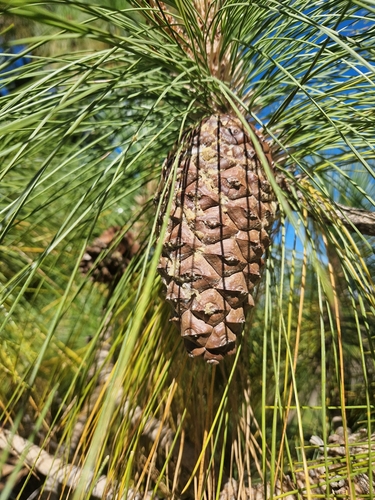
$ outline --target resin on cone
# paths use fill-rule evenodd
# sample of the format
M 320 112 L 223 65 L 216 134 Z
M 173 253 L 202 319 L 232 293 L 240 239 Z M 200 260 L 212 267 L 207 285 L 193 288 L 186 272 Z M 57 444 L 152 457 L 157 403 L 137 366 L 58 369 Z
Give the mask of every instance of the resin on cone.
M 235 353 L 236 338 L 242 331 L 247 311 L 254 306 L 253 289 L 260 280 L 264 254 L 270 242 L 269 231 L 275 215 L 275 197 L 252 142 L 239 119 L 228 115 L 215 115 L 202 121 L 198 127 L 186 134 L 179 155 L 171 154 L 166 161 L 162 183 L 170 182 L 172 168 L 177 162 L 177 171 L 170 214 L 163 244 L 163 250 L 158 269 L 166 288 L 166 297 L 173 307 L 175 315 L 171 319 L 179 326 L 187 351 L 193 357 L 202 356 L 209 362 L 217 364 L 225 355 Z M 268 146 L 261 137 L 256 136 L 271 168 L 272 162 Z M 169 197 L 168 192 L 163 201 L 164 217 Z

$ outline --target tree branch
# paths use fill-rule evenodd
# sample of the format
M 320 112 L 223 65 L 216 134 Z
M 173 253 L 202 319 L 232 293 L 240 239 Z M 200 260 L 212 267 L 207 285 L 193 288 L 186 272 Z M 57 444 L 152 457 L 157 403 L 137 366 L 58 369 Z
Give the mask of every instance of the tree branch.
M 335 212 L 337 216 L 346 228 L 353 230 L 353 225 L 362 235 L 375 236 L 375 212 L 355 208 L 346 206 L 341 204 L 335 204 L 336 207 Z
M 309 211 L 309 215 L 314 219 L 314 208 L 313 203 L 318 205 L 322 211 L 326 214 L 325 221 L 332 225 L 337 218 L 348 229 L 352 231 L 356 229 L 363 235 L 371 236 L 375 236 L 375 212 L 370 211 L 347 206 L 330 200 L 324 199 L 322 193 L 316 190 L 310 194 L 311 202 L 307 197 L 298 187 L 299 186 L 289 179 L 283 176 L 279 176 L 277 180 L 281 188 L 293 196 L 297 196 L 298 200 L 306 204 Z M 312 187 L 309 183 L 308 190 L 311 191 Z

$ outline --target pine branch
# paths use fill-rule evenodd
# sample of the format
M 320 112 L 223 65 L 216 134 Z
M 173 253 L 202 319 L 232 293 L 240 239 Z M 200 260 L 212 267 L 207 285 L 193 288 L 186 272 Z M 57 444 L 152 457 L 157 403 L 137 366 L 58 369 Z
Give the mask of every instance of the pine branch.
M 323 198 L 322 194 L 315 189 L 312 196 L 307 197 L 305 193 L 296 186 L 290 179 L 280 176 L 277 180 L 281 188 L 299 201 L 305 204 L 310 216 L 316 219 L 315 213 L 317 212 L 316 205 L 319 207 L 319 215 L 321 216 L 323 211 L 324 221 L 332 225 L 339 220 L 344 227 L 352 231 L 356 230 L 364 235 L 371 236 L 375 236 L 375 212 L 348 206 L 334 202 L 332 199 L 328 200 Z M 308 188 L 310 192 L 312 188 L 310 184 Z M 301 185 L 304 185 L 303 180 Z
M 282 483 L 279 479 L 274 487 L 274 495 L 271 495 L 270 486 L 268 482 L 265 492 L 263 484 L 245 487 L 244 491 L 238 492 L 238 484 L 233 478 L 227 482 L 220 494 L 220 500 L 227 500 L 239 497 L 254 500 L 263 500 L 275 495 L 283 495 L 284 500 L 295 500 L 300 497 L 298 490 L 305 499 L 306 489 L 306 481 L 309 481 L 315 495 L 324 496 L 329 488 L 333 494 L 332 498 L 342 498 L 348 494 L 350 480 L 347 476 L 347 468 L 341 457 L 345 456 L 345 444 L 340 433 L 336 433 L 328 438 L 330 443 L 327 448 L 328 456 L 333 457 L 330 461 L 327 469 L 322 455 L 316 460 L 315 467 L 309 468 L 309 478 L 304 477 L 304 471 L 299 472 L 297 464 L 295 472 L 295 484 L 289 476 L 284 476 Z M 68 463 L 48 453 L 24 438 L 7 430 L 0 430 L 0 449 L 7 450 L 16 455 L 22 456 L 23 461 L 39 473 L 47 477 L 46 491 L 55 489 L 57 485 L 73 489 L 77 488 L 82 472 L 82 468 Z M 375 435 L 371 435 L 371 450 L 369 444 L 366 429 L 349 436 L 350 455 L 353 459 L 352 467 L 353 475 L 351 479 L 354 485 L 357 498 L 367 495 L 375 489 L 375 483 L 371 484 L 367 473 L 370 456 L 373 463 L 374 441 Z M 109 486 L 107 476 L 103 475 L 97 478 L 91 473 L 87 486 L 93 497 L 109 499 L 115 498 L 116 484 Z M 156 498 L 151 494 L 141 495 L 130 488 L 126 498 Z M 317 446 L 323 455 L 325 446 L 321 438 L 312 435 L 311 443 Z M 339 460 L 333 458 L 338 456 Z
M 63 460 L 46 452 L 36 445 L 16 434 L 12 434 L 9 430 L 0 430 L 0 449 L 10 450 L 12 454 L 21 455 L 25 463 L 47 478 L 46 491 L 53 491 L 57 485 L 61 485 L 68 489 L 75 489 L 79 482 L 82 472 L 82 468 L 69 463 L 65 464 Z M 92 473 L 87 484 L 87 490 L 91 489 L 91 496 L 98 498 L 114 498 L 115 491 L 108 487 L 106 476 L 101 476 L 95 479 Z M 131 488 L 128 492 L 128 498 L 136 499 L 141 497 Z M 96 483 L 92 489 L 92 482 Z
M 335 204 L 336 208 L 335 213 L 340 220 L 346 228 L 351 229 L 354 227 L 361 233 L 364 235 L 375 236 L 375 212 L 355 208 L 346 206 L 341 204 Z

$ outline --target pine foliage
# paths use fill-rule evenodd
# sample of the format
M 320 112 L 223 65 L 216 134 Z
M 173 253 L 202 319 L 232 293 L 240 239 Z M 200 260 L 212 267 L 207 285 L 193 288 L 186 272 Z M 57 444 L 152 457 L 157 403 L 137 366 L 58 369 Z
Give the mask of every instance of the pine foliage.
M 373 236 L 366 235 L 339 206 L 374 211 L 374 12 L 371 2 L 334 0 L 312 3 L 306 0 L 204 1 L 47 1 L 8 0 L 0 3 L 0 34 L 4 55 L 0 60 L 0 96 L 0 279 L 1 291 L 0 358 L 0 472 L 0 500 L 36 498 L 153 498 L 225 498 L 226 492 L 248 499 L 255 490 L 270 498 L 282 498 L 285 483 L 294 498 L 314 498 L 314 484 L 308 479 L 319 466 L 319 490 L 325 498 L 356 498 L 358 478 L 368 477 L 362 498 L 373 498 L 374 331 Z M 254 301 L 241 334 L 237 334 L 237 352 L 214 367 L 187 357 L 172 321 L 157 271 L 174 197 L 166 192 L 179 175 L 178 161 L 173 161 L 157 205 L 153 203 L 166 158 L 201 121 L 223 113 L 240 120 L 250 138 L 260 135 L 270 148 L 273 164 L 260 158 L 262 173 L 273 192 L 278 206 L 261 279 L 250 294 Z M 109 284 L 94 278 L 116 261 L 120 270 Z M 340 457 L 331 453 L 336 418 L 340 419 Z M 118 247 L 135 237 L 136 244 L 123 262 Z M 115 226 L 113 238 L 98 248 L 98 237 Z M 10 52 L 30 60 L 23 66 L 13 67 Z M 360 436 L 361 448 L 353 444 L 351 435 Z M 19 53 L 8 48 L 23 45 Z

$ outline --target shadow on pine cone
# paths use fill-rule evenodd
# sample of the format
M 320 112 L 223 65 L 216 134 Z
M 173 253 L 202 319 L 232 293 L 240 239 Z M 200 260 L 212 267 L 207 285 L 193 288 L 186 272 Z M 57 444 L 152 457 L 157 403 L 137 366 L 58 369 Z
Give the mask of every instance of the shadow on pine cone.
M 99 256 L 109 250 L 113 245 L 121 230 L 121 226 L 112 226 L 105 231 L 97 238 L 93 241 L 92 245 L 87 247 L 80 264 L 80 271 L 86 276 L 89 272 L 93 281 L 107 284 L 113 287 L 117 284 L 132 258 L 139 251 L 139 245 L 133 232 L 129 231 L 124 235 L 116 246 L 103 258 L 98 261 Z

